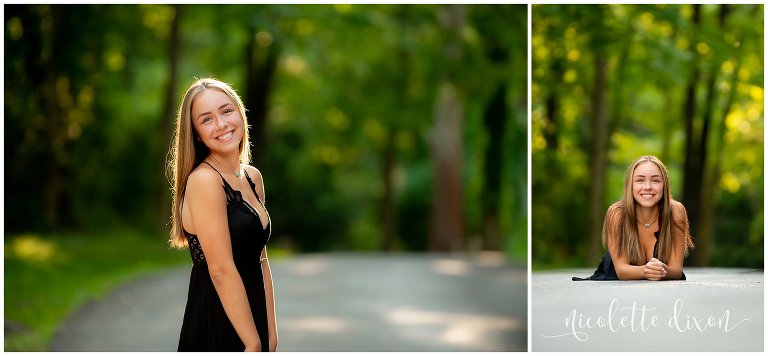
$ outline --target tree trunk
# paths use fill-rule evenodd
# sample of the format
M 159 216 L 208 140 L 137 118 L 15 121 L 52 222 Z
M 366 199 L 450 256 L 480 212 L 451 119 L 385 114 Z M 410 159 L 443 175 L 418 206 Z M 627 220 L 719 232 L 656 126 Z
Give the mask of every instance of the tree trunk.
M 598 52 L 595 56 L 595 85 L 592 104 L 594 112 L 591 125 L 593 137 L 592 139 L 590 173 L 591 178 L 589 198 L 589 224 L 587 240 L 588 244 L 588 256 L 590 261 L 597 260 L 599 256 L 601 227 L 604 210 L 602 202 L 605 182 L 606 170 L 607 129 L 608 127 L 606 115 L 605 94 L 606 60 L 603 54 Z
M 698 174 L 701 178 L 696 181 L 700 184 L 697 191 L 700 192 L 699 202 L 699 206 L 693 211 L 697 214 L 690 220 L 697 222 L 696 230 L 700 246 L 692 256 L 694 265 L 701 266 L 707 266 L 709 263 L 713 242 L 711 229 L 713 226 L 711 219 L 707 219 L 703 216 L 706 209 L 702 208 L 707 204 L 711 204 L 704 189 L 707 178 L 714 178 L 705 176 L 705 171 L 707 159 L 707 153 L 708 133 L 712 115 L 712 106 L 715 99 L 715 82 L 717 69 L 712 69 L 707 85 L 707 97 L 702 117 L 702 124 L 698 143 L 697 154 L 700 158 L 696 161 L 699 164 L 692 168 L 692 174 Z
M 382 231 L 381 248 L 384 251 L 390 251 L 396 249 L 397 228 L 393 178 L 395 158 L 395 149 L 394 138 L 396 133 L 391 128 L 388 132 L 383 154 L 382 167 L 381 171 L 383 177 L 384 191 L 381 203 L 380 214 Z
M 716 63 L 710 69 L 710 75 L 707 90 L 707 96 L 703 118 L 699 148 L 701 159 L 701 173 L 703 177 L 701 192 L 701 207 L 698 219 L 696 252 L 692 254 L 694 264 L 700 266 L 709 266 L 715 245 L 714 232 L 715 203 L 714 194 L 717 183 L 720 179 L 721 145 L 725 128 L 725 121 L 734 98 L 736 80 L 732 81 L 731 89 L 717 128 L 713 132 L 714 136 L 712 142 L 716 145 L 714 162 L 707 168 L 709 126 L 712 120 L 716 93 L 715 83 L 721 63 Z M 723 29 L 729 10 L 727 5 L 721 5 L 719 16 L 719 27 Z M 732 76 L 737 79 L 738 67 Z
M 669 162 L 671 155 L 671 145 L 673 134 L 673 129 L 662 130 L 662 145 L 660 153 L 658 157 L 662 162 Z M 674 106 L 677 105 L 677 101 L 670 97 L 664 97 L 664 112 L 669 113 L 669 115 L 665 115 L 662 119 L 666 127 L 674 127 L 678 120 L 673 116 L 674 110 Z M 677 39 L 679 27 L 673 26 L 670 38 Z M 660 87 L 668 85 L 667 82 L 661 81 L 656 84 Z
M 483 210 L 483 233 L 482 250 L 499 250 L 503 249 L 499 223 L 499 213 L 502 167 L 502 144 L 508 118 L 506 100 L 507 88 L 505 82 L 500 82 L 484 113 L 484 122 L 488 135 L 488 143 L 485 154 L 484 171 Z
M 629 57 L 631 41 L 623 41 L 620 45 L 622 46 L 615 67 L 617 69 L 610 84 L 612 96 L 611 111 L 610 119 L 606 119 L 608 127 L 606 134 L 607 141 L 605 150 L 607 151 L 611 148 L 611 143 L 610 139 L 612 135 L 626 118 L 626 114 L 624 110 L 625 106 L 625 96 L 622 90 L 622 86 L 626 81 L 626 62 Z M 625 35 L 627 37 L 631 37 L 635 34 L 631 27 Z
M 559 90 L 562 86 L 563 68 L 562 60 L 558 58 L 553 58 L 550 68 L 554 82 L 545 101 L 545 112 L 544 119 L 543 136 L 546 143 L 546 148 L 556 154 L 558 147 L 558 126 L 560 107 L 560 101 Z
M 43 63 L 45 74 L 42 93 L 40 100 L 46 117 L 45 134 L 47 146 L 47 168 L 45 184 L 43 185 L 45 201 L 45 226 L 50 230 L 56 229 L 60 222 L 62 186 L 62 165 L 61 158 L 63 147 L 63 143 L 59 134 L 62 130 L 62 121 L 65 116 L 57 98 L 57 86 L 60 75 L 56 59 L 60 57 L 62 42 L 66 40 L 63 38 L 63 31 L 61 27 L 63 6 L 50 6 L 50 12 L 51 24 L 49 36 L 51 37 L 50 54 L 43 59 Z
M 171 24 L 168 46 L 168 67 L 169 75 L 165 93 L 165 100 L 160 121 L 162 136 L 162 145 L 161 150 L 170 150 L 173 137 L 174 124 L 176 115 L 175 111 L 178 103 L 177 91 L 178 69 L 180 42 L 179 28 L 182 12 L 182 5 L 177 4 L 173 5 L 174 15 Z M 159 175 L 156 185 L 156 190 L 155 199 L 159 200 L 155 206 L 160 207 L 160 212 L 158 215 L 158 226 L 161 230 L 165 230 L 171 211 L 171 194 L 169 190 L 168 181 L 163 175 Z M 166 164 L 165 155 L 160 155 L 163 159 L 160 166 L 163 167 L 163 173 Z
M 456 251 L 464 248 L 463 189 L 462 173 L 463 152 L 462 123 L 464 114 L 459 92 L 455 85 L 456 75 L 461 68 L 461 60 L 460 32 L 465 22 L 466 10 L 463 5 L 448 5 L 438 15 L 448 35 L 443 48 L 444 67 L 443 78 L 439 88 L 434 110 L 432 143 L 433 158 L 435 173 L 433 233 L 430 246 L 432 250 L 443 251 Z
M 670 143 L 672 140 L 673 130 L 669 129 L 664 129 L 666 130 L 662 130 L 662 145 L 660 154 L 658 158 L 663 162 L 668 162 L 670 155 Z M 675 103 L 669 98 L 664 98 L 664 112 L 669 113 L 673 112 L 673 106 L 675 106 L 676 102 Z M 670 118 L 666 116 L 661 119 L 666 123 L 671 125 Z
M 692 235 L 695 236 L 696 232 L 696 223 L 698 222 L 700 209 L 700 199 L 702 182 L 700 157 L 698 153 L 698 142 L 699 136 L 694 126 L 696 106 L 696 88 L 700 72 L 698 65 L 698 55 L 696 54 L 692 63 L 694 69 L 687 86 L 686 91 L 686 99 L 683 112 L 684 116 L 686 141 L 685 148 L 684 178 L 682 199 L 687 209 L 691 228 Z M 698 30 L 700 23 L 700 5 L 695 4 L 693 8 L 693 17 L 694 31 Z M 694 48 L 692 52 L 697 53 Z
M 279 48 L 272 36 L 272 41 L 268 44 L 257 42 L 257 30 L 253 30 L 245 52 L 246 68 L 246 92 L 244 105 L 248 108 L 249 138 L 252 148 L 252 161 L 255 166 L 261 166 L 264 162 L 264 153 L 267 147 L 265 130 L 269 106 L 269 100 L 272 89 L 273 80 L 277 65 L 277 61 L 279 54 Z
M 435 112 L 432 142 L 435 171 L 434 210 L 434 227 L 431 248 L 438 251 L 455 251 L 463 248 L 463 204 L 462 163 L 463 146 L 461 131 L 463 111 L 457 91 L 451 83 L 444 83 L 439 91 Z

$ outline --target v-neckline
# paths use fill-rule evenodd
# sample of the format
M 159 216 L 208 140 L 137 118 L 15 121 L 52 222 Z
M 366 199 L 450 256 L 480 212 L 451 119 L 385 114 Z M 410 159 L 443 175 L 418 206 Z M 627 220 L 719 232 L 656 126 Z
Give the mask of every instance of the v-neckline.
M 642 242 L 640 244 L 643 251 L 643 255 L 646 257 L 646 261 L 650 261 L 651 258 L 657 258 L 656 256 L 658 241 L 658 235 L 656 235 L 660 232 L 658 230 L 653 232 L 650 235 L 649 242 L 653 241 L 652 242 L 652 248 L 650 252 L 650 256 L 649 258 L 647 254 L 648 252 Z
M 271 220 L 266 208 L 261 201 L 256 193 L 251 180 L 246 171 L 245 174 L 249 184 L 254 192 L 255 197 L 264 209 L 267 218 L 266 225 L 262 221 L 261 217 L 257 209 L 252 206 L 248 201 L 246 201 L 241 191 L 233 188 L 229 183 L 223 176 L 221 177 L 225 185 L 233 192 L 237 193 L 240 197 L 240 201 L 255 215 L 259 222 L 260 227 L 262 227 L 262 230 L 266 230 L 270 226 Z

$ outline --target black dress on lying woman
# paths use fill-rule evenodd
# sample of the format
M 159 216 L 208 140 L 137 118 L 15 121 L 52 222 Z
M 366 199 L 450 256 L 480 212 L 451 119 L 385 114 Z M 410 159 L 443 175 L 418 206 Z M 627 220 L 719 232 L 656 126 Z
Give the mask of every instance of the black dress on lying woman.
M 608 281 L 619 280 L 609 252 L 610 251 L 606 251 L 592 276 L 584 278 L 576 277 L 572 277 L 572 281 L 585 281 L 589 280 L 598 281 Z M 658 258 L 658 245 L 659 231 L 657 231 L 653 233 L 656 238 L 656 242 L 654 246 L 653 255 L 654 258 Z M 680 280 L 686 280 L 686 275 L 682 273 Z

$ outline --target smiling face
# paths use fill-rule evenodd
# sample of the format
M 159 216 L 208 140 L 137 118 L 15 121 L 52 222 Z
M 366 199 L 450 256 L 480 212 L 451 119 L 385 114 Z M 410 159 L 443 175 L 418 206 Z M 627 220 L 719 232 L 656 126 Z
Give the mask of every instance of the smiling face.
M 243 120 L 238 108 L 231 98 L 222 91 L 215 89 L 206 89 L 198 94 L 194 100 L 191 109 L 193 127 L 204 144 L 213 152 L 224 153 L 228 153 L 232 151 L 239 152 L 240 143 L 243 137 Z
M 662 197 L 664 192 L 664 182 L 661 171 L 657 165 L 651 162 L 647 161 L 638 165 L 635 169 L 632 176 L 632 191 L 635 202 L 639 205 L 645 207 L 652 207 L 658 204 Z

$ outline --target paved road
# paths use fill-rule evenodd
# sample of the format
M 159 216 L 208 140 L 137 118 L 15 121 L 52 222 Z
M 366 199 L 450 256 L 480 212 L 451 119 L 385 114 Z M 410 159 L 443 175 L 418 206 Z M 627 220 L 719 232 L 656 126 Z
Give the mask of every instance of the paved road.
M 686 268 L 687 281 L 590 281 L 572 282 L 571 276 L 587 277 L 595 269 L 580 269 L 532 273 L 532 302 L 531 338 L 533 351 L 764 351 L 764 275 L 762 270 L 711 268 Z
M 271 262 L 275 281 L 280 344 L 279 351 L 525 351 L 527 347 L 527 278 L 525 265 L 512 265 L 495 254 L 469 256 L 400 254 L 311 254 Z M 52 345 L 52 351 L 175 351 L 187 292 L 189 267 L 176 268 L 132 282 L 117 289 L 101 300 L 94 301 L 72 315 L 59 330 Z

